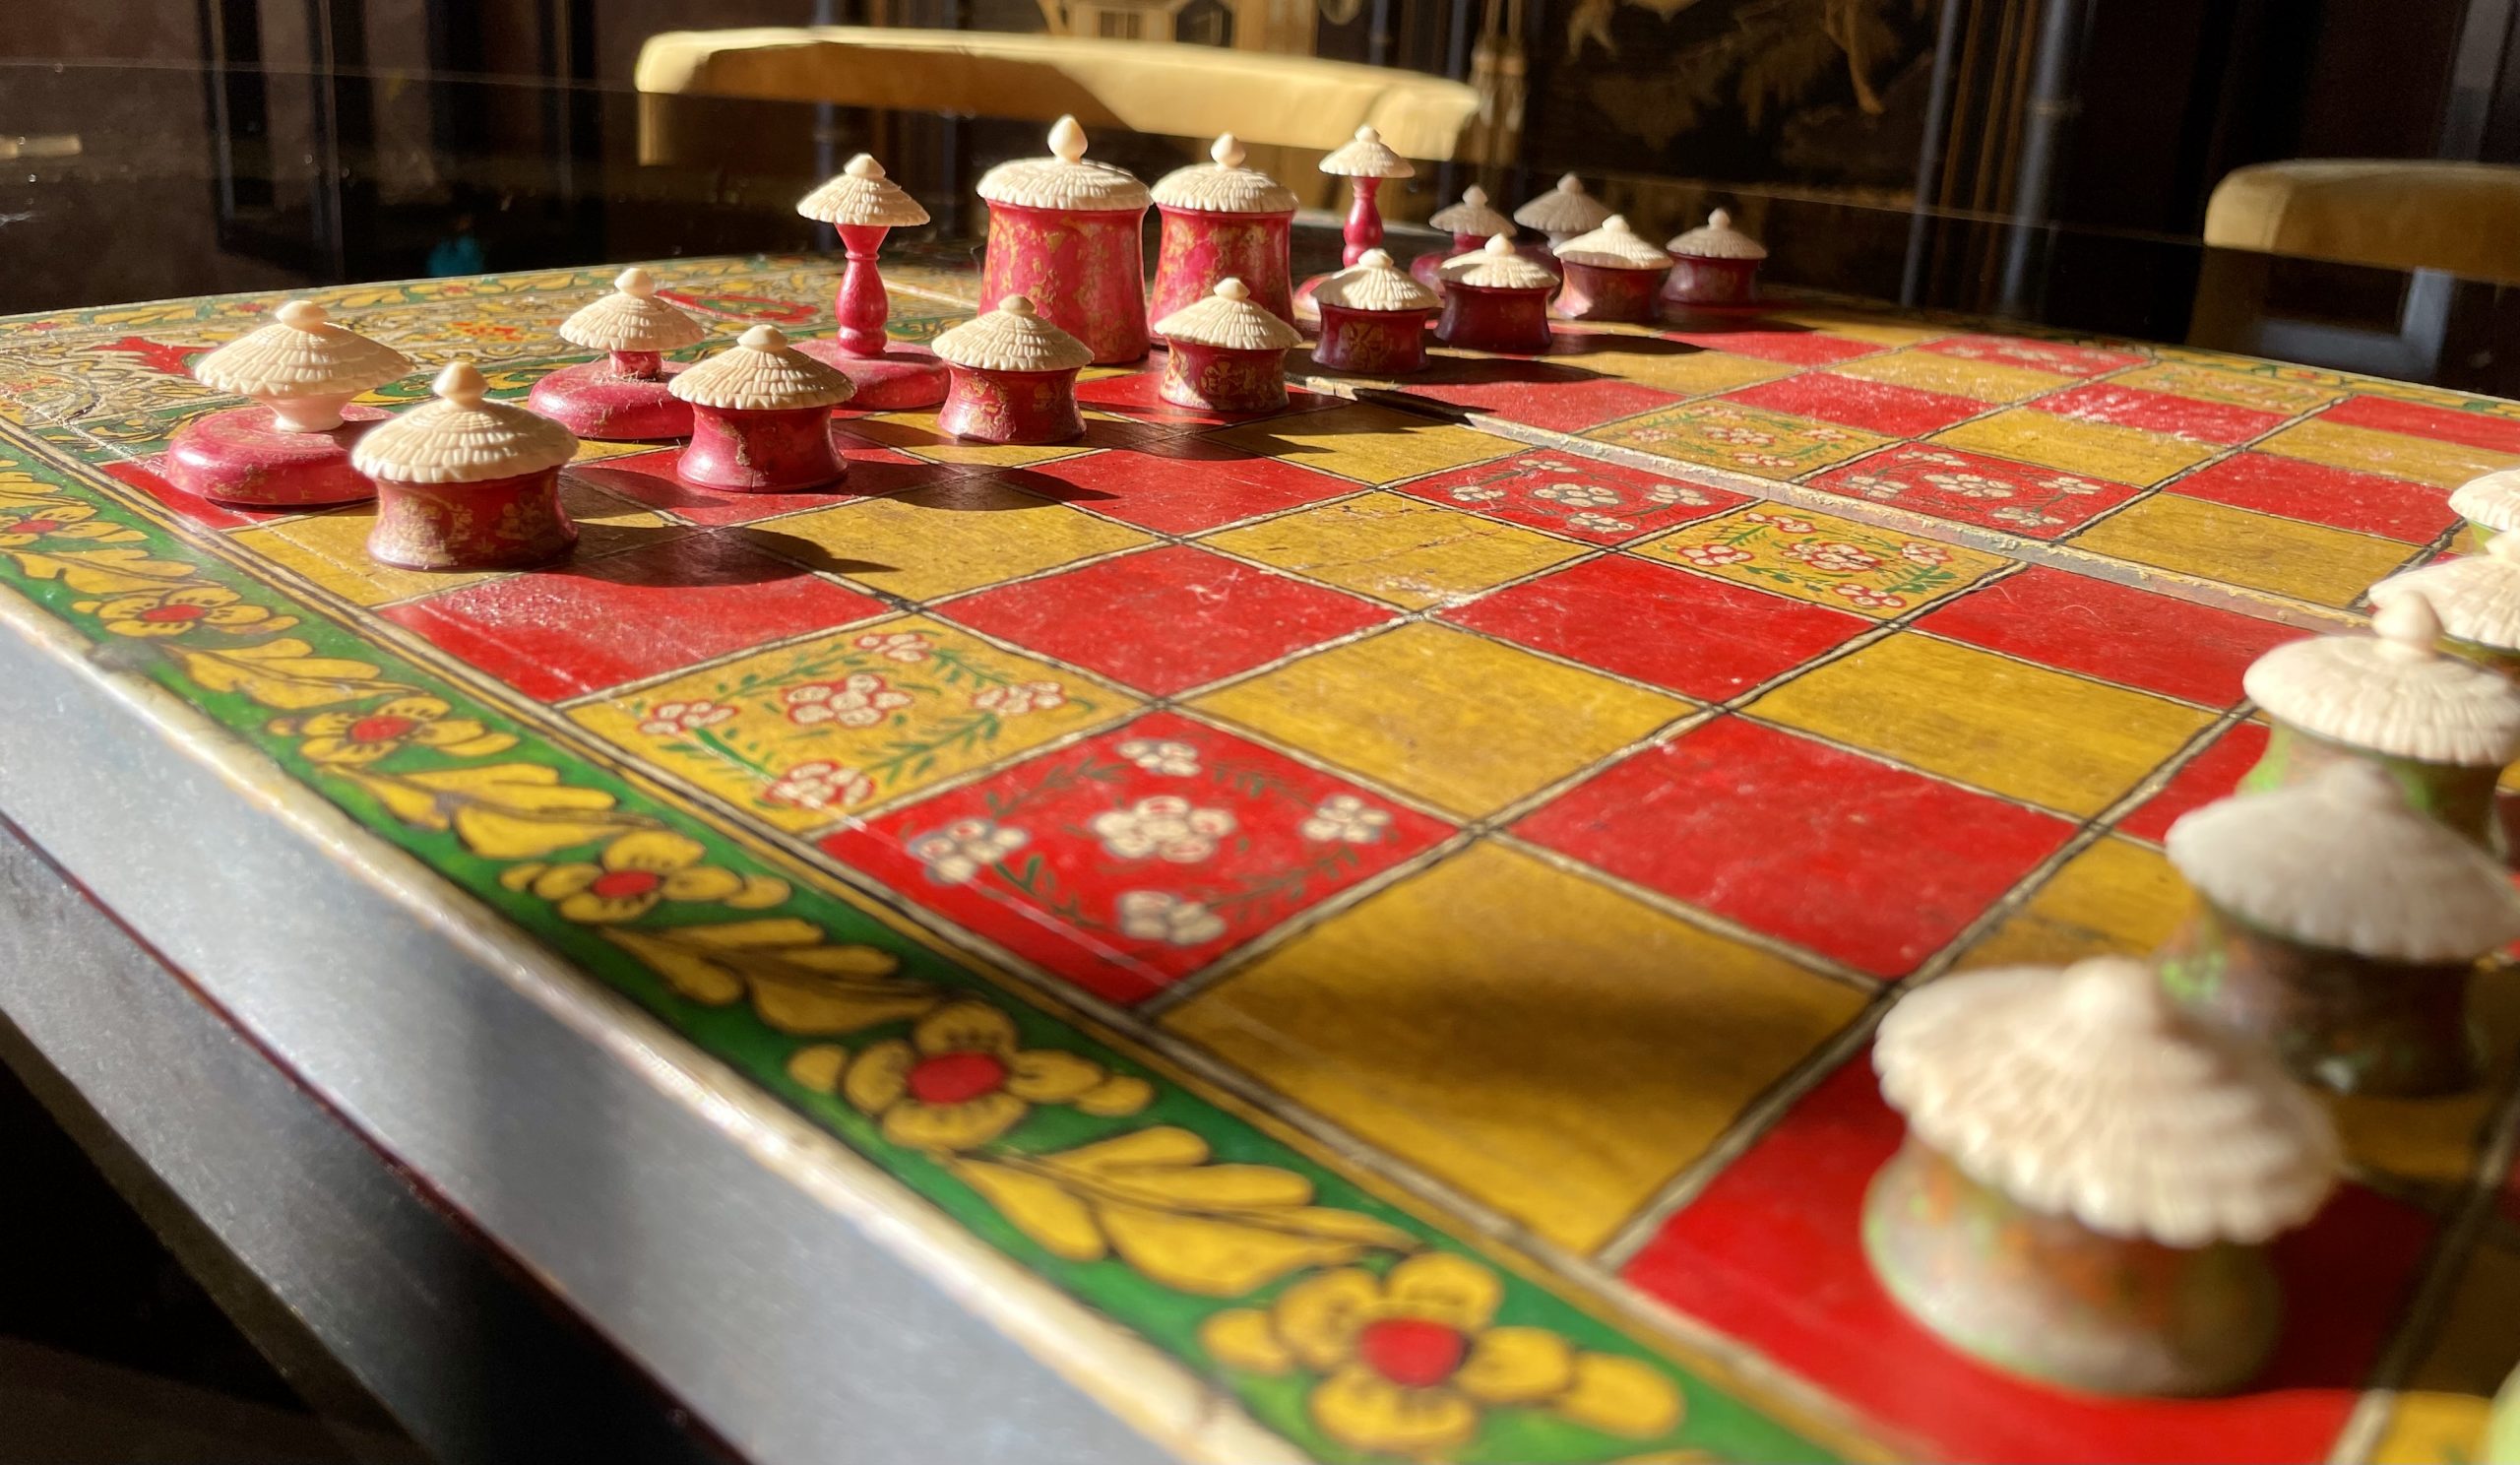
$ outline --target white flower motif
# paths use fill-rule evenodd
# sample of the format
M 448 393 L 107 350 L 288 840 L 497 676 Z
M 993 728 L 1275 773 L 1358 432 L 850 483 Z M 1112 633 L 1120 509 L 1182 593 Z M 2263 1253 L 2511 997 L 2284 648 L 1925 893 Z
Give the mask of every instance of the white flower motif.
M 1338 794 L 1325 798 L 1301 824 L 1298 831 L 1303 840 L 1321 843 L 1368 844 L 1379 841 L 1392 822 L 1391 812 L 1371 805 L 1354 794 Z
M 1922 474 L 1922 481 L 1957 496 L 1976 499 L 2003 499 L 2015 496 L 2015 489 L 1999 480 L 1976 473 Z
M 1568 481 L 1547 483 L 1534 490 L 1534 497 L 1575 508 L 1600 508 L 1616 506 L 1623 500 L 1617 491 L 1606 486 Z
M 1507 489 L 1490 485 L 1475 484 L 1457 486 L 1449 490 L 1449 497 L 1458 502 L 1469 503 L 1480 503 L 1501 500 L 1507 496 Z
M 1816 527 L 1810 521 L 1788 515 L 1772 515 L 1758 511 L 1747 511 L 1739 517 L 1745 522 L 1766 524 L 1785 534 L 1808 534 L 1816 532 Z
M 2103 485 L 2068 476 L 2059 475 L 2040 481 L 2037 486 L 2069 496 L 2091 496 L 2105 492 Z
M 1858 606 L 1888 609 L 1904 608 L 1909 603 L 1898 595 L 1878 591 L 1851 582 L 1842 582 L 1832 587 L 1835 592 Z
M 1885 501 L 1897 498 L 1904 492 L 1905 485 L 1892 478 L 1873 474 L 1851 474 L 1830 482 L 1825 486 L 1836 490 L 1853 492 L 1872 499 Z
M 1709 505 L 1713 499 L 1697 488 L 1671 483 L 1657 483 L 1644 490 L 1650 502 L 1660 505 L 1682 504 L 1696 506 Z
M 873 795 L 873 781 L 853 767 L 818 760 L 792 765 L 762 792 L 764 801 L 815 810 L 864 801 Z
M 2033 528 L 2054 526 L 2065 522 L 2059 518 L 2022 507 L 2006 507 L 1992 511 L 1989 517 L 1997 521 Z
M 940 884 L 964 884 L 1029 842 L 1029 832 L 1017 827 L 1000 825 L 984 818 L 969 817 L 912 839 L 905 847 L 910 855 L 924 864 L 928 878 Z
M 1732 545 L 1707 544 L 1682 545 L 1677 552 L 1692 563 L 1705 568 L 1714 568 L 1729 564 L 1746 562 L 1756 558 L 1751 551 Z
M 705 700 L 662 702 L 650 709 L 638 726 L 640 732 L 651 735 L 665 736 L 723 723 L 736 716 L 736 709 Z
M 1736 452 L 1731 455 L 1733 461 L 1750 466 L 1784 469 L 1795 467 L 1795 460 L 1790 456 L 1761 452 Z
M 1116 750 L 1119 756 L 1133 763 L 1143 771 L 1166 776 L 1182 777 L 1194 776 L 1200 772 L 1198 749 L 1193 745 L 1182 741 L 1134 738 L 1119 743 Z
M 1114 902 L 1119 929 L 1130 937 L 1187 947 L 1209 942 L 1226 933 L 1226 922 L 1203 904 L 1161 891 L 1135 890 L 1121 893 Z
M 1087 829 L 1100 841 L 1104 854 L 1118 860 L 1138 860 L 1153 857 L 1173 863 L 1196 863 L 1216 854 L 1220 839 L 1237 828 L 1233 815 L 1226 809 L 1194 807 L 1187 799 L 1172 796 L 1154 796 L 1141 799 L 1128 808 L 1106 810 L 1088 821 Z
M 1061 682 L 1047 680 L 1036 680 L 991 686 L 974 695 L 971 702 L 974 707 L 993 713 L 1000 718 L 1010 718 L 1060 707 L 1066 700 Z
M 1969 460 L 1949 452 L 1917 450 L 1912 453 L 1907 461 L 1911 464 L 1928 464 L 1957 468 L 1966 467 Z
M 1634 530 L 1637 526 L 1633 522 L 1612 517 L 1589 512 L 1581 512 L 1569 516 L 1566 522 L 1570 529 L 1592 533 L 1616 534 Z
M 1751 428 L 1715 424 L 1701 426 L 1701 434 L 1707 441 L 1744 447 L 1764 447 L 1773 445 L 1776 440 L 1774 435 Z
M 1939 545 L 1919 541 L 1909 541 L 1902 544 L 1900 554 L 1911 562 L 1926 565 L 1939 565 L 1949 563 L 1951 556 L 1949 550 Z
M 914 699 L 910 694 L 891 689 L 881 675 L 858 671 L 837 681 L 810 682 L 789 688 L 783 694 L 789 720 L 803 727 L 829 722 L 853 729 L 878 726 L 891 712 L 910 705 Z
M 1841 541 L 1805 541 L 1784 548 L 1785 556 L 1822 572 L 1844 574 L 1861 573 L 1879 568 L 1883 562 L 1880 557 L 1857 545 Z
M 933 643 L 924 635 L 916 632 L 893 632 L 889 633 L 868 633 L 857 638 L 854 644 L 858 649 L 872 652 L 886 659 L 905 664 L 921 663 L 927 659 Z

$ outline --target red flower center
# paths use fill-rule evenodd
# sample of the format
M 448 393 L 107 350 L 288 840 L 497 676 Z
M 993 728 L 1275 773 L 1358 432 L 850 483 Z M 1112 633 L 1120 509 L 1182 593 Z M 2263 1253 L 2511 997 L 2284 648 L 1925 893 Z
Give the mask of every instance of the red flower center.
M 912 1068 L 906 1081 L 913 1097 L 923 1103 L 941 1105 L 965 1103 L 1000 1090 L 1008 1077 L 1008 1066 L 995 1055 L 975 1051 L 956 1051 L 923 1058 Z
M 36 517 L 21 519 L 9 525 L 8 529 L 12 532 L 37 536 L 53 533 L 67 527 L 70 521 L 49 519 Z
M 634 899 L 658 888 L 662 882 L 662 876 L 644 870 L 619 870 L 602 873 L 588 887 L 591 893 L 604 899 Z
M 346 731 L 350 740 L 362 742 L 380 742 L 396 740 L 410 733 L 417 725 L 416 720 L 395 715 L 375 715 L 358 720 Z
M 189 605 L 160 605 L 141 611 L 136 618 L 145 622 L 167 623 L 189 622 L 201 618 L 206 612 L 202 607 Z
M 1467 1354 L 1470 1340 L 1462 1331 L 1438 1322 L 1413 1318 L 1389 1318 L 1368 1323 L 1357 1336 L 1357 1354 L 1364 1364 L 1392 1383 L 1409 1388 L 1428 1388 L 1444 1383 L 1458 1370 Z

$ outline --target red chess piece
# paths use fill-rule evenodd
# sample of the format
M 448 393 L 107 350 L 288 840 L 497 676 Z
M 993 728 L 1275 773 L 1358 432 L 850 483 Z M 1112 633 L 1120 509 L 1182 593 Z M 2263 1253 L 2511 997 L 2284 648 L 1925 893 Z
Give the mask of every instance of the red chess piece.
M 923 207 L 888 178 L 879 161 L 860 153 L 840 173 L 798 202 L 797 213 L 832 224 L 841 238 L 847 262 L 832 307 L 839 328 L 834 339 L 801 341 L 795 349 L 843 373 L 854 386 L 853 406 L 870 410 L 900 410 L 932 406 L 942 401 L 947 391 L 946 369 L 926 348 L 891 341 L 886 331 L 890 303 L 877 261 L 882 244 L 891 228 L 925 224 L 930 219 Z
M 606 358 L 553 370 L 537 381 L 528 396 L 531 408 L 586 439 L 629 441 L 682 437 L 691 432 L 691 409 L 670 394 L 668 382 L 684 365 L 664 361 L 662 352 L 698 344 L 708 333 L 698 320 L 658 294 L 656 279 L 644 268 L 630 267 L 616 277 L 614 292 L 586 305 L 563 322 L 557 334 L 574 345 L 606 351 Z
M 470 361 L 458 361 L 443 369 L 431 387 L 435 398 L 377 427 L 360 441 L 352 456 L 355 467 L 375 482 L 379 509 L 366 545 L 371 558 L 398 568 L 436 571 L 532 568 L 566 557 L 578 540 L 577 530 L 559 501 L 558 473 L 577 450 L 578 440 L 567 428 L 521 406 L 485 400 L 486 381 Z
M 328 321 L 324 308 L 303 300 L 283 303 L 269 325 L 202 357 L 192 369 L 197 380 L 214 389 L 250 397 L 259 405 L 218 413 L 189 421 L 168 443 L 165 474 L 174 486 L 215 501 L 257 508 L 303 507 L 357 502 L 377 491 L 352 465 L 351 451 L 361 435 L 387 417 L 382 411 L 350 405 L 356 395 L 407 373 L 411 365 L 400 352 Z
M 830 434 L 830 410 L 854 398 L 851 379 L 821 359 L 794 349 L 775 327 L 756 324 L 730 348 L 676 378 L 672 391 L 694 408 L 694 432 L 677 461 L 677 476 L 688 483 L 734 492 L 790 493 L 829 487 L 843 479 L 847 466 L 834 449 Z

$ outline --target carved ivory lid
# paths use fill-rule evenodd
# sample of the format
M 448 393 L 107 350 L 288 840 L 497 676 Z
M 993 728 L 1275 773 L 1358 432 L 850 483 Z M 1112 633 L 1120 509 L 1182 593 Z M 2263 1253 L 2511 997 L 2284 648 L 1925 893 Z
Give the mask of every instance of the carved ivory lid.
M 1052 156 L 1005 161 L 986 171 L 976 189 L 984 201 L 1022 207 L 1091 211 L 1142 211 L 1152 202 L 1146 185 L 1123 169 L 1085 159 L 1088 138 L 1073 116 L 1061 116 L 1047 135 Z
M 415 483 L 472 482 L 519 476 L 556 467 L 572 459 L 579 441 L 567 428 L 523 407 L 485 399 L 486 381 L 471 361 L 457 361 L 442 369 L 431 387 L 436 400 L 413 407 L 361 436 L 352 453 L 352 468 L 368 478 Z
M 2520 744 L 2520 689 L 2493 672 L 2437 649 L 2442 623 L 2423 592 L 2402 589 L 2372 618 L 2373 635 L 2328 635 L 2279 646 L 2259 658 L 2244 674 L 2244 690 L 2268 715 L 2317 736 L 2389 756 L 2465 767 L 2500 766 L 2511 761 Z
M 2233 916 L 2288 941 L 2400 963 L 2465 962 L 2520 937 L 2520 900 L 2498 862 L 2452 830 L 2409 806 L 2385 770 L 2360 761 L 2336 764 L 2301 784 L 2225 798 L 2181 817 L 2166 836 L 2169 858 L 2197 892 Z
M 1512 221 L 1492 207 L 1484 189 L 1475 184 L 1465 188 L 1460 201 L 1435 212 L 1428 220 L 1429 226 L 1460 235 L 1475 235 L 1482 238 L 1499 232 L 1512 233 Z
M 784 333 L 764 323 L 747 329 L 730 348 L 671 378 L 667 388 L 675 397 L 701 407 L 739 411 L 800 410 L 839 405 L 854 395 L 853 382 L 841 371 L 789 346 Z
M 1354 266 L 1326 277 L 1314 290 L 1314 303 L 1353 310 L 1389 312 L 1433 310 L 1440 304 L 1439 296 L 1395 263 L 1391 255 L 1380 248 L 1366 251 Z
M 861 153 L 851 158 L 842 171 L 804 196 L 794 207 L 800 216 L 838 225 L 899 227 L 928 223 L 930 215 L 915 199 L 887 177 L 884 167 L 870 155 Z
M 1711 213 L 1707 223 L 1682 233 L 1668 241 L 1667 247 L 1675 255 L 1711 259 L 1763 260 L 1769 252 L 1757 240 L 1733 227 L 1729 211 L 1718 209 Z
M 413 364 L 398 350 L 329 321 L 325 308 L 310 301 L 290 300 L 278 307 L 270 323 L 201 357 L 190 369 L 195 379 L 215 390 L 255 398 L 284 399 L 354 395 L 410 373 Z
M 940 334 L 930 345 L 935 354 L 950 363 L 976 370 L 1046 371 L 1080 368 L 1090 363 L 1094 352 L 1083 342 L 1038 315 L 1030 298 L 1021 294 L 1005 297 L 996 309 Z
M 623 270 L 615 279 L 615 290 L 577 310 L 558 327 L 558 335 L 573 344 L 595 350 L 626 351 L 663 351 L 697 344 L 708 334 L 704 326 L 687 312 L 657 295 L 655 279 L 648 270 L 636 266 Z
M 2499 533 L 2520 527 L 2520 469 L 2507 469 L 2486 474 L 2465 482 L 2449 496 L 2448 507 L 2463 518 Z
M 1512 222 L 1550 233 L 1581 233 L 1598 227 L 1609 217 L 1610 211 L 1588 193 L 1582 180 L 1573 173 L 1562 175 L 1553 188 L 1537 196 L 1515 211 Z
M 1634 233 L 1623 216 L 1612 215 L 1599 227 L 1554 247 L 1551 252 L 1562 261 L 1605 268 L 1662 269 L 1672 263 L 1670 254 Z
M 1232 133 L 1220 134 L 1210 149 L 1211 163 L 1184 166 L 1166 175 L 1152 189 L 1153 202 L 1162 206 L 1205 212 L 1231 213 L 1292 213 L 1299 205 L 1294 193 L 1264 172 L 1242 166 L 1247 153 Z
M 1438 276 L 1446 283 L 1485 288 L 1508 289 L 1552 289 L 1558 283 L 1558 277 L 1546 267 L 1518 253 L 1510 236 L 1500 232 L 1490 236 L 1483 248 L 1458 255 L 1438 266 Z
M 1880 1024 L 1873 1052 L 1885 1099 L 1905 1115 L 1911 1132 L 1975 1178 L 2033 1210 L 2069 1216 L 2095 1232 L 2178 1246 L 2260 1242 L 2312 1217 L 2335 1185 L 2341 1150 L 2326 1111 L 2264 1054 L 2207 1031 L 2175 1010 L 2148 965 L 2105 956 L 2064 968 L 2005 967 L 1944 978 L 1903 996 Z
M 2448 637 L 2499 651 L 2520 652 L 2520 536 L 2498 533 L 2484 552 L 2407 572 L 2377 583 L 2368 593 L 2375 605 L 2384 607 L 2410 593 L 2421 594 L 2437 614 Z
M 1317 165 L 1319 172 L 1338 176 L 1389 178 L 1404 178 L 1414 175 L 1414 165 L 1383 143 L 1377 130 L 1368 124 L 1357 128 L 1352 140 L 1326 156 Z
M 1236 277 L 1220 280 L 1211 293 L 1154 323 L 1153 332 L 1170 342 L 1228 350 L 1284 350 L 1301 343 L 1301 333 L 1250 299 L 1247 286 Z

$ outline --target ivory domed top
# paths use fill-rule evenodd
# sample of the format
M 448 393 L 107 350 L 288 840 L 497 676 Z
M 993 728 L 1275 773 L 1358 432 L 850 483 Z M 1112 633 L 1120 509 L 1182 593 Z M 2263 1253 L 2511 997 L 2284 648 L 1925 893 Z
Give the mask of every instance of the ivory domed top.
M 1491 235 L 1482 248 L 1452 257 L 1437 268 L 1439 277 L 1444 283 L 1482 288 L 1511 289 L 1540 289 L 1555 287 L 1559 278 L 1546 267 L 1519 253 L 1507 233 Z
M 1580 178 L 1571 173 L 1561 176 L 1553 188 L 1537 196 L 1515 211 L 1512 222 L 1552 234 L 1577 234 L 1597 228 L 1609 217 L 1610 211 L 1591 196 Z
M 290 300 L 277 308 L 270 323 L 199 358 L 190 369 L 195 379 L 214 390 L 255 398 L 346 397 L 407 375 L 413 366 L 401 352 L 330 321 L 323 307 L 308 300 Z
M 1884 1098 L 1905 1115 L 1910 1131 L 1971 1176 L 2032 1210 L 2069 1216 L 2095 1232 L 2189 1248 L 2220 1242 L 2255 1244 L 2310 1219 L 2332 1190 L 2341 1169 L 2341 1148 L 2326 1111 L 2263 1053 L 2208 1031 L 2175 1010 L 2146 964 L 2104 956 L 2065 968 L 2006 967 L 1942 978 L 1903 996 L 1880 1024 L 1873 1051 Z
M 839 370 L 789 346 L 785 334 L 766 324 L 748 328 L 733 346 L 670 379 L 668 389 L 674 396 L 698 407 L 737 411 L 789 411 L 837 406 L 854 394 L 853 382 Z
M 1211 162 L 1186 166 L 1166 175 L 1154 186 L 1151 196 L 1156 204 L 1169 208 L 1221 213 L 1292 213 L 1299 205 L 1294 194 L 1266 173 L 1243 166 L 1246 151 L 1231 133 L 1221 134 L 1210 148 Z
M 2386 771 L 2366 763 L 2345 761 L 2300 784 L 2226 798 L 2186 814 L 2172 827 L 2165 841 L 2171 860 L 2200 894 L 2236 918 L 2285 940 L 2385 960 L 2412 963 L 2466 962 L 2520 937 L 2520 897 L 2497 862 L 2462 836 L 2408 805 Z
M 930 217 L 924 207 L 888 177 L 884 168 L 871 155 L 861 153 L 851 158 L 842 171 L 804 196 L 794 207 L 799 215 L 838 226 L 904 227 L 925 224 Z
M 2520 536 L 2498 533 L 2483 552 L 2396 575 L 2373 586 L 2368 593 L 2373 605 L 2384 607 L 2409 593 L 2421 594 L 2438 615 L 2445 633 L 2451 638 L 2497 651 L 2520 653 Z
M 1590 266 L 1617 269 L 1665 269 L 1672 263 L 1670 254 L 1634 233 L 1623 216 L 1612 215 L 1600 226 L 1554 247 L 1551 252 L 1562 261 Z
M 463 483 L 515 477 L 560 466 L 573 458 L 579 441 L 566 427 L 518 405 L 485 399 L 486 380 L 471 361 L 457 361 L 442 369 L 432 385 L 433 400 L 414 407 L 368 431 L 352 449 L 353 470 L 369 478 L 415 483 Z
M 1047 135 L 1051 156 L 1006 161 L 987 170 L 977 185 L 978 196 L 988 202 L 1021 207 L 1101 212 L 1143 211 L 1152 201 L 1146 185 L 1125 170 L 1085 159 L 1088 143 L 1085 132 L 1073 116 L 1061 116 Z
M 1313 297 L 1316 304 L 1360 311 L 1388 312 L 1432 310 L 1440 306 L 1440 297 L 1396 264 L 1389 252 L 1377 248 L 1366 251 L 1354 266 L 1326 277 L 1315 289 Z
M 2504 469 L 2472 478 L 2453 491 L 2448 500 L 2448 508 L 2465 519 L 2500 534 L 2520 526 L 2520 469 Z
M 1337 176 L 1389 178 L 1404 178 L 1414 175 L 1415 166 L 1383 143 L 1376 128 L 1366 124 L 1357 128 L 1352 140 L 1326 156 L 1317 166 L 1320 172 Z
M 590 349 L 612 351 L 665 351 L 696 344 L 708 334 L 696 318 L 657 294 L 657 285 L 650 271 L 633 265 L 616 276 L 614 291 L 579 309 L 563 322 L 557 332 L 567 342 Z
M 1682 233 L 1668 241 L 1668 248 L 1673 255 L 1703 259 L 1761 260 L 1769 253 L 1757 240 L 1735 228 L 1728 210 L 1717 209 L 1711 213 L 1707 223 Z
M 2321 738 L 2389 756 L 2462 767 L 2503 766 L 2520 750 L 2520 689 L 2499 675 L 2438 649 L 2442 623 L 2423 592 L 2400 590 L 2372 618 L 2373 635 L 2336 634 L 2289 643 L 2265 653 L 2245 671 L 2243 689 L 2269 716 Z
M 1236 277 L 1220 281 L 1211 293 L 1154 323 L 1153 332 L 1170 342 L 1228 350 L 1286 350 L 1301 343 L 1301 333 L 1251 299 L 1247 286 Z
M 1459 235 L 1473 235 L 1482 238 L 1501 232 L 1511 234 L 1513 222 L 1491 206 L 1485 190 L 1475 184 L 1465 189 L 1459 201 L 1435 212 L 1428 220 L 1429 226 Z
M 1030 298 L 1019 294 L 1006 297 L 997 308 L 940 334 L 930 345 L 935 354 L 950 363 L 974 370 L 1051 371 L 1081 368 L 1093 361 L 1092 348 L 1038 314 Z

